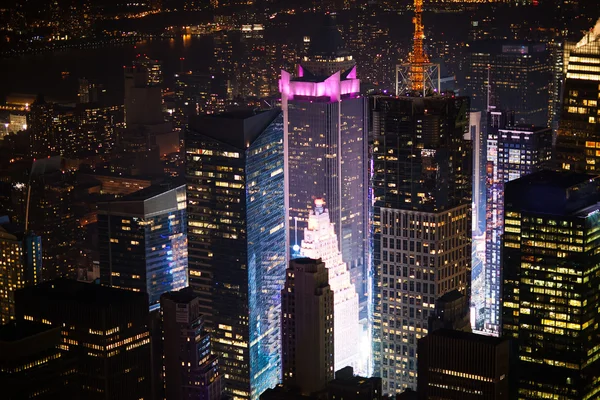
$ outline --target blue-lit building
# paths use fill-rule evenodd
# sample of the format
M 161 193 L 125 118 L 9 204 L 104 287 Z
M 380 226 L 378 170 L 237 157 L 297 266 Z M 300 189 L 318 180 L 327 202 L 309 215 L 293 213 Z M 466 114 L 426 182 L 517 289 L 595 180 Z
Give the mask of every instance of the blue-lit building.
M 281 335 L 280 331 L 281 297 L 287 263 L 287 228 L 285 215 L 284 180 L 283 116 L 280 110 L 261 111 L 248 110 L 231 113 L 203 116 L 191 121 L 186 137 L 186 170 L 188 209 L 189 265 L 190 283 L 200 300 L 200 309 L 211 332 L 214 352 L 220 357 L 220 367 L 225 379 L 225 392 L 235 399 L 257 399 L 263 391 L 276 385 L 281 379 Z
M 188 249 L 187 240 L 186 189 L 184 184 L 163 184 L 154 185 L 121 198 L 114 202 L 99 203 L 98 218 L 100 265 L 100 279 L 102 284 L 148 294 L 150 311 L 157 310 L 160 306 L 160 296 L 164 293 L 181 289 L 188 286 Z
M 501 290 L 502 273 L 501 268 L 501 258 L 502 238 L 505 230 L 504 223 L 504 188 L 506 183 L 537 171 L 549 166 L 552 152 L 552 128 L 515 125 L 507 125 L 502 128 L 489 130 L 487 144 L 486 217 L 485 253 L 484 274 L 480 280 L 483 284 L 484 302 L 476 305 L 476 319 L 475 330 L 496 336 L 500 334 L 501 323 L 500 318 Z M 520 228 L 509 226 L 505 229 L 511 233 Z

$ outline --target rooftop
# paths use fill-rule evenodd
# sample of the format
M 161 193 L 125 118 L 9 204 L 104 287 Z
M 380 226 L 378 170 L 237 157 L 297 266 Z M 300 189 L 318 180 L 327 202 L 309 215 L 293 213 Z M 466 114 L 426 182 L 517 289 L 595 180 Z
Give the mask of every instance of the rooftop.
M 57 328 L 45 324 L 23 320 L 21 321 L 12 321 L 5 325 L 0 326 L 0 342 L 14 342 L 49 331 Z
M 108 287 L 95 284 L 86 283 L 64 278 L 59 278 L 51 281 L 44 282 L 35 286 L 19 289 L 17 292 L 25 293 L 48 300 L 57 301 L 70 301 L 83 304 L 105 307 L 140 301 L 147 303 L 147 295 L 144 293 Z
M 172 301 L 176 303 L 189 303 L 198 297 L 194 291 L 192 287 L 187 287 L 177 291 L 173 291 L 165 293 L 161 297 L 161 302 L 163 298 Z
M 472 341 L 492 346 L 495 346 L 507 340 L 503 338 L 499 337 L 490 336 L 461 331 L 450 329 L 442 328 L 429 333 L 428 335 L 433 336 L 438 336 L 460 340 L 468 341 Z
M 582 173 L 563 171 L 543 170 L 538 172 L 524 176 L 514 181 L 522 185 L 540 186 L 556 188 L 567 189 L 582 184 L 599 177 Z

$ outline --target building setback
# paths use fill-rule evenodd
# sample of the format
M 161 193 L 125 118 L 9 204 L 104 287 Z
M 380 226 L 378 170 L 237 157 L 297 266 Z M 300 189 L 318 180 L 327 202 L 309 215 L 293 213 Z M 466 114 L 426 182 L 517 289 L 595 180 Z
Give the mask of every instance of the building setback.
M 186 135 L 186 172 L 188 209 L 189 265 L 190 283 L 200 300 L 200 312 L 206 319 L 207 328 L 211 329 L 214 352 L 220 357 L 220 367 L 225 379 L 225 391 L 235 399 L 257 399 L 260 393 L 280 382 L 281 371 L 280 336 L 281 291 L 284 283 L 287 264 L 287 228 L 285 216 L 284 185 L 283 118 L 278 109 L 260 112 L 249 110 L 223 114 L 202 116 L 192 121 Z
M 453 290 L 469 295 L 471 255 L 471 210 L 472 171 L 470 141 L 463 139 L 469 128 L 469 99 L 452 95 L 438 95 L 429 97 L 375 97 L 372 108 L 374 219 L 374 237 L 373 264 L 375 268 L 373 330 L 375 375 L 383 378 L 383 394 L 398 393 L 407 388 L 415 389 L 417 381 L 417 340 L 428 333 L 428 318 L 434 310 L 437 298 Z
M 505 187 L 505 200 L 503 254 L 502 336 L 513 340 L 518 358 L 517 381 L 518 398 L 525 399 L 549 398 L 559 395 L 561 399 L 578 400 L 597 398 L 600 391 L 598 375 L 600 352 L 599 316 L 597 309 L 600 298 L 600 275 L 598 270 L 600 263 L 600 177 L 581 173 L 549 171 L 545 170 L 507 183 Z

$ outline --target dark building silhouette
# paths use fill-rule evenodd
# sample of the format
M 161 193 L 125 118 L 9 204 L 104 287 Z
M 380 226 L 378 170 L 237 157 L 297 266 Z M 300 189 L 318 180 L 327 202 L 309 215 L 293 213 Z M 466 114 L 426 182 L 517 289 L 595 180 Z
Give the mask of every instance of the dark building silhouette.
M 111 288 L 64 279 L 56 279 L 18 290 L 15 294 L 17 323 L 21 321 L 31 321 L 44 324 L 60 329 L 62 338 L 60 346 L 68 355 L 77 357 L 77 371 L 76 378 L 78 382 L 73 398 L 100 400 L 131 399 L 150 399 L 150 334 L 148 330 L 148 303 L 147 294 Z
M 432 332 L 441 328 L 467 332 L 471 332 L 469 305 L 469 298 L 457 290 L 454 290 L 445 294 L 436 300 L 435 305 L 435 310 L 433 314 L 429 319 L 429 331 Z
M 8 400 L 35 399 L 45 400 L 64 399 L 75 399 L 77 384 L 77 371 L 76 358 L 73 354 L 61 349 L 61 329 L 44 324 L 21 320 L 17 322 L 13 321 L 8 324 L 0 326 L 0 384 L 2 388 L 2 398 Z
M 204 328 L 204 320 L 200 313 L 199 300 L 191 287 L 177 291 L 166 293 L 161 296 L 161 306 L 162 314 L 165 396 L 165 400 L 220 400 L 222 395 L 222 376 L 219 371 L 217 356 L 211 354 L 210 336 Z
M 381 378 L 377 377 L 366 378 L 354 375 L 353 367 L 346 367 L 335 372 L 335 378 L 327 384 L 327 400 L 382 400 L 382 383 Z
M 282 356 L 283 384 L 290 388 L 297 388 L 303 395 L 311 395 L 325 389 L 327 384 L 334 376 L 334 306 L 333 293 L 329 285 L 328 271 L 322 261 L 306 258 L 298 258 L 291 261 L 286 273 L 285 285 L 282 291 Z
M 549 87 L 553 78 L 550 53 L 545 43 L 537 42 L 502 40 L 481 40 L 469 43 L 467 55 L 467 69 L 465 79 L 465 94 L 471 98 L 471 109 L 475 111 L 486 111 L 488 106 L 488 84 L 492 85 L 490 104 L 500 108 L 513 110 L 517 121 L 538 126 L 547 126 L 550 120 L 549 107 L 550 102 Z
M 600 316 L 597 309 L 600 298 L 600 275 L 597 268 L 600 263 L 600 176 L 569 172 L 540 171 L 507 183 L 505 187 L 505 227 L 515 227 L 512 231 L 506 230 L 503 239 L 503 254 L 502 336 L 513 340 L 518 358 L 517 382 L 518 398 L 531 399 L 558 396 L 562 399 L 574 400 L 595 398 L 600 390 L 598 380 L 600 364 Z
M 430 333 L 418 341 L 418 351 L 419 357 L 417 398 L 426 400 L 430 399 L 467 400 L 473 399 L 506 400 L 513 398 L 510 394 L 510 342 L 505 339 L 446 329 L 441 329 Z

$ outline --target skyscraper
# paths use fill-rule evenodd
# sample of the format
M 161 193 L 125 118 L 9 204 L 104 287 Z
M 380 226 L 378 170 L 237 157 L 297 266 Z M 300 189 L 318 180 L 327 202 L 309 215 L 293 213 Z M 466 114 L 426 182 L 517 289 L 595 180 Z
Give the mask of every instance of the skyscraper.
M 545 43 L 486 40 L 481 40 L 469 43 L 467 58 L 468 68 L 465 79 L 465 94 L 471 97 L 471 110 L 476 111 L 484 111 L 488 108 L 488 85 L 491 85 L 491 96 L 489 102 L 498 107 L 514 110 L 517 121 L 538 126 L 547 126 L 551 117 L 548 110 L 550 102 L 549 87 L 553 78 L 550 54 Z
M 475 330 L 485 332 L 496 336 L 500 334 L 501 264 L 501 239 L 504 232 L 504 185 L 508 182 L 528 174 L 550 166 L 552 147 L 552 128 L 525 126 L 509 126 L 496 130 L 490 129 L 488 133 L 487 153 L 486 208 L 486 234 L 484 278 L 479 282 L 483 283 L 484 302 L 480 304 L 475 304 L 476 318 Z
M 190 122 L 190 128 L 186 134 L 186 160 L 190 284 L 200 298 L 200 312 L 205 316 L 207 325 L 211 330 L 214 351 L 220 358 L 226 392 L 235 399 L 256 399 L 263 391 L 279 383 L 281 370 L 280 335 L 281 291 L 284 283 L 287 264 L 287 228 L 285 216 L 284 187 L 283 117 L 278 109 L 260 112 L 249 110 L 226 114 L 204 116 Z
M 309 395 L 324 389 L 329 381 L 334 378 L 334 293 L 328 282 L 329 273 L 321 259 L 298 258 L 291 261 L 286 274 L 285 286 L 282 291 L 282 360 L 283 382 L 286 386 L 296 388 L 304 395 Z
M 600 205 L 599 201 L 600 177 L 572 172 L 555 172 L 546 170 L 525 176 L 505 184 L 503 262 L 502 335 L 513 340 L 518 357 L 518 397 L 524 399 L 559 397 L 563 399 L 595 399 L 600 391 L 598 372 L 600 353 L 599 316 L 597 309 L 600 298 L 600 275 L 598 271 L 600 248 Z
M 46 324 L 61 330 L 61 348 L 77 358 L 76 372 L 77 385 L 75 398 L 82 398 L 94 400 L 123 399 L 150 399 L 150 335 L 148 329 L 148 302 L 146 294 L 117 289 L 65 279 L 57 279 L 18 290 L 15 294 L 17 323 L 23 320 Z
M 14 302 L 14 292 L 19 289 L 27 285 L 35 285 L 41 281 L 42 256 L 41 245 L 41 238 L 32 233 L 25 234 L 20 232 L 11 232 L 0 226 L 0 324 L 6 324 L 15 317 Z
M 320 259 L 324 262 L 329 274 L 329 283 L 334 295 L 334 303 L 335 371 L 349 366 L 366 370 L 366 365 L 361 365 L 359 341 L 360 330 L 359 321 L 358 296 L 351 280 L 347 265 L 343 262 L 334 227 L 330 221 L 328 210 L 324 208 L 323 199 L 315 199 L 314 208 L 309 217 L 308 226 L 305 230 L 300 253 L 303 258 Z
M 165 399 L 170 400 L 196 399 L 207 400 L 220 400 L 222 395 L 222 376 L 219 371 L 217 356 L 211 354 L 210 336 L 204 328 L 204 320 L 200 313 L 199 300 L 192 288 L 188 287 L 180 290 L 163 294 L 160 301 L 162 313 Z
M 284 140 L 286 159 L 285 173 L 286 179 L 286 201 L 290 234 L 290 247 L 300 246 L 315 199 L 322 198 L 328 206 L 330 217 L 338 238 L 343 261 L 348 265 L 366 315 L 366 287 L 364 283 L 367 275 L 368 202 L 366 101 L 360 94 L 360 82 L 356 76 L 356 68 L 353 58 L 346 49 L 340 33 L 332 16 L 327 14 L 325 24 L 316 36 L 311 38 L 309 53 L 301 60 L 296 77 L 285 71 L 281 72 L 280 88 L 285 130 Z
M 30 142 L 31 156 L 35 158 L 39 158 L 58 154 L 58 141 L 55 134 L 53 122 L 54 112 L 54 105 L 45 101 L 44 96 L 39 95 L 32 104 L 30 112 L 27 117 L 27 125 L 30 137 Z
M 188 247 L 187 238 L 186 189 L 185 185 L 154 185 L 110 202 L 98 204 L 98 235 L 100 259 L 100 280 L 102 284 L 113 287 L 147 293 L 151 312 L 160 308 L 160 296 L 164 293 L 181 289 L 188 286 Z
M 600 170 L 600 108 L 597 104 L 600 100 L 600 71 L 597 67 L 600 63 L 600 32 L 590 31 L 581 39 L 570 53 L 563 93 L 562 110 L 557 134 L 555 156 L 557 168 L 571 171 L 595 173 Z
M 373 261 L 375 269 L 373 331 L 375 374 L 383 378 L 383 394 L 400 392 L 406 388 L 416 389 L 417 362 L 416 351 L 417 340 L 428 333 L 428 316 L 433 312 L 437 298 L 453 290 L 458 290 L 465 295 L 469 295 L 471 248 L 471 223 L 470 219 L 472 170 L 470 144 L 464 137 L 469 128 L 468 112 L 470 99 L 453 95 L 413 96 L 375 97 L 372 110 L 373 142 L 374 240 Z

